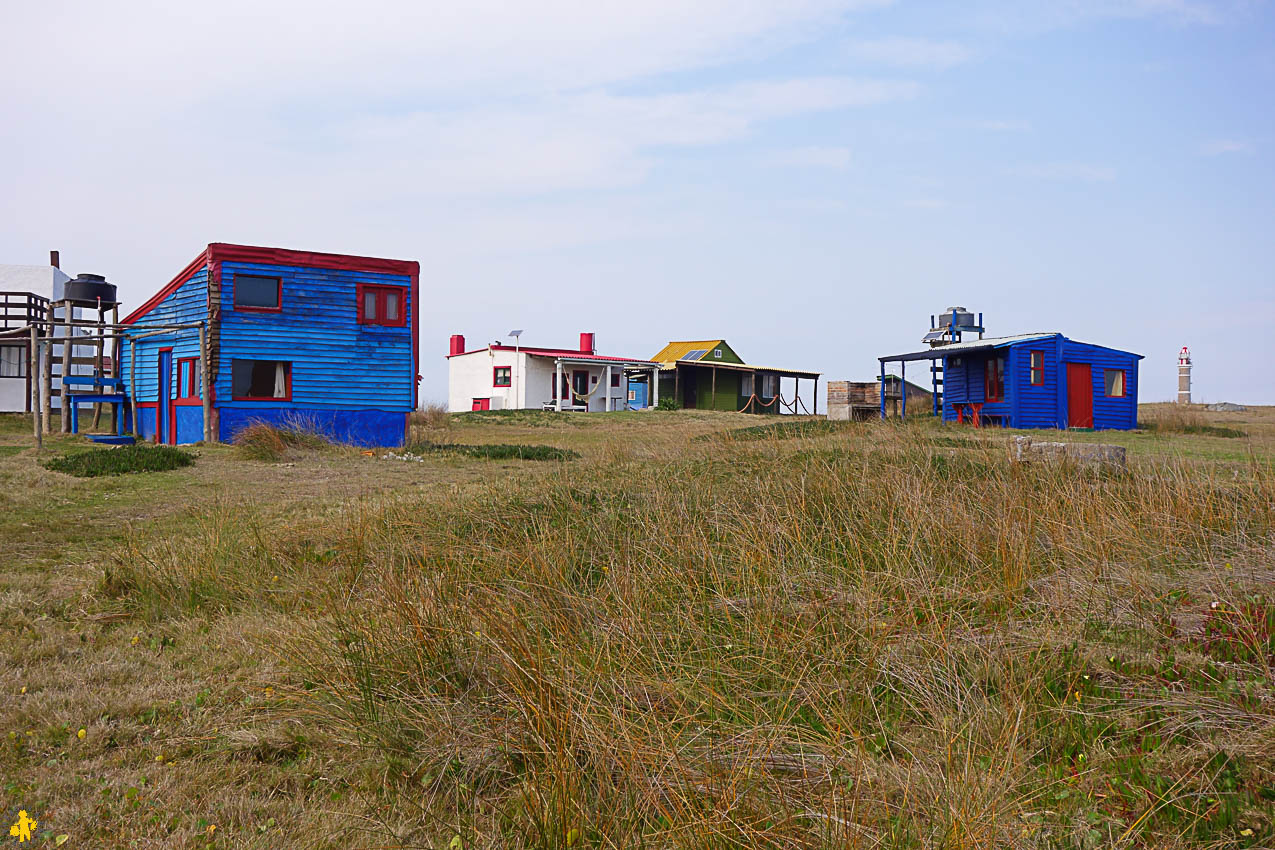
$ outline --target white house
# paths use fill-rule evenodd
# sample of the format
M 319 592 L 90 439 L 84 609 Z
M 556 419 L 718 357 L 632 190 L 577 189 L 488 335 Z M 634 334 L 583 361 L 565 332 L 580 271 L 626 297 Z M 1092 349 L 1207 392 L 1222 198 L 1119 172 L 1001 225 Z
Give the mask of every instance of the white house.
M 39 326 L 41 335 L 47 334 L 49 318 L 61 319 L 62 310 L 51 311 L 51 304 L 63 298 L 65 284 L 72 279 L 57 266 L 57 253 L 52 251 L 50 265 L 22 265 L 0 264 L 0 412 L 30 412 L 31 380 L 29 358 L 30 336 L 25 329 L 32 324 Z M 72 365 L 72 374 L 93 374 L 93 367 L 85 363 L 92 361 L 93 347 L 77 345 L 72 353 L 77 362 Z M 55 350 L 51 406 L 59 410 L 57 394 L 60 384 L 58 377 L 61 366 Z M 74 308 L 74 319 L 84 318 L 87 314 L 80 308 Z M 64 335 L 65 328 L 54 325 L 54 335 Z
M 449 412 L 510 409 L 543 409 L 593 411 L 625 410 L 637 406 L 635 399 L 647 397 L 645 393 L 637 393 L 633 387 L 640 382 L 654 387 L 660 364 L 650 360 L 600 355 L 596 353 L 594 333 L 581 333 L 579 349 L 555 349 L 493 343 L 466 351 L 464 335 L 451 336 L 448 355 L 449 373 Z M 657 394 L 650 403 L 659 403 Z

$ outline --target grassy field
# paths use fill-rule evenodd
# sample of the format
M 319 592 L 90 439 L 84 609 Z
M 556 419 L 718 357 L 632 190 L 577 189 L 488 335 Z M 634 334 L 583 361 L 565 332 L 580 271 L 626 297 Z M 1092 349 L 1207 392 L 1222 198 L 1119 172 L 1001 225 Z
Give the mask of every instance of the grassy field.
M 0 416 L 0 808 L 12 824 L 21 808 L 38 821 L 36 846 L 183 848 L 1273 847 L 1275 836 L 1275 408 L 1225 414 L 1147 405 L 1136 433 L 1037 433 L 1038 439 L 1115 442 L 1130 450 L 1127 472 L 1008 463 L 1004 431 L 891 423 L 827 423 L 684 411 L 635 414 L 494 413 L 420 417 L 408 451 L 365 453 L 296 435 L 259 433 L 240 446 L 195 446 L 190 467 L 80 479 L 44 465 L 88 450 L 84 441 L 58 436 L 36 457 L 23 419 Z

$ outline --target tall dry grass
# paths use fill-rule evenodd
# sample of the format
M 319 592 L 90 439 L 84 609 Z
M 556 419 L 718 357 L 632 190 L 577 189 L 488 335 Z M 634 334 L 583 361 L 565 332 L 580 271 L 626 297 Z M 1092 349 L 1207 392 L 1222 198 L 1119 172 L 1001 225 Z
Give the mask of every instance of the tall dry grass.
M 1275 788 L 1270 676 L 1275 659 L 1275 609 L 1262 589 L 1273 579 L 1275 482 L 1269 468 L 1254 464 L 1242 478 L 1171 462 L 1124 473 L 1093 473 L 1069 467 L 1010 466 L 999 449 L 928 446 L 920 432 L 874 425 L 813 441 L 707 445 L 697 454 L 554 473 L 531 482 L 494 484 L 478 497 L 425 505 L 412 497 L 351 511 L 318 532 L 311 549 L 294 551 L 279 537 L 248 551 L 299 578 L 309 624 L 281 632 L 278 644 L 302 679 L 296 719 L 334 730 L 368 765 L 370 821 L 396 846 L 531 847 L 985 847 L 1212 846 L 1270 833 L 1263 788 Z M 205 556 L 200 538 L 130 577 L 130 592 L 181 601 L 195 584 L 251 575 L 250 566 L 228 567 L 224 531 L 210 528 Z M 249 604 L 253 593 L 239 588 L 223 604 Z

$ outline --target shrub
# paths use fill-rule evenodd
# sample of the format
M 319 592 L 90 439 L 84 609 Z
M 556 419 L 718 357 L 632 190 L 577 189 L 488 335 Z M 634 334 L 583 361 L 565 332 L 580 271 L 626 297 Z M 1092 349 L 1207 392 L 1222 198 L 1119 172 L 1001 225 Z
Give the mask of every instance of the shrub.
M 1230 438 L 1243 438 L 1249 435 L 1240 429 L 1212 425 L 1199 408 L 1191 405 L 1177 404 L 1158 404 L 1145 406 L 1141 409 L 1139 427 L 1146 430 L 1162 433 L 1173 433 Z
M 439 429 L 451 427 L 451 420 L 446 405 L 436 402 L 429 402 L 419 410 L 418 417 L 419 423 L 428 428 Z
M 247 426 L 236 433 L 232 441 L 238 449 L 241 456 L 249 459 L 267 461 L 279 461 L 290 449 L 305 450 L 318 450 L 331 446 L 330 441 L 315 430 L 306 428 L 299 424 L 290 425 L 280 428 L 260 421 Z
M 425 443 L 412 444 L 407 450 L 418 454 L 433 453 L 451 453 L 476 458 L 501 460 L 506 459 L 545 461 L 561 461 L 572 460 L 581 456 L 572 450 L 543 445 L 499 444 L 475 445 Z
M 132 445 L 92 450 L 53 458 L 42 464 L 46 469 L 84 478 L 134 473 L 167 471 L 194 464 L 195 455 L 167 446 Z
M 675 398 L 669 396 L 665 396 L 659 400 L 655 408 L 662 411 L 675 411 L 681 409 L 681 405 L 677 402 Z

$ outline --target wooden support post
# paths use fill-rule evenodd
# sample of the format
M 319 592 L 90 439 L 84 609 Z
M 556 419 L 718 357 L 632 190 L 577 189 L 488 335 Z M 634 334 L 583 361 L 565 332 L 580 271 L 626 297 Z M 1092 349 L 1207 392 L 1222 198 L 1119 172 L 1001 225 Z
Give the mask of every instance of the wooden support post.
M 882 420 L 886 420 L 886 381 L 885 360 L 880 361 L 880 416 Z
M 813 399 L 813 409 L 814 415 L 818 416 L 818 376 L 816 376 L 813 381 L 814 392 Z
M 140 441 L 139 421 L 136 374 L 137 344 L 131 337 L 128 341 L 129 351 L 130 373 L 128 382 L 132 424 L 132 434 L 135 441 Z
M 111 377 L 117 379 L 121 377 L 120 373 L 121 369 L 120 361 L 121 347 L 119 332 L 116 328 L 112 341 L 111 370 Z M 122 429 L 122 406 L 119 402 L 112 405 L 112 419 L 116 436 L 120 436 Z M 116 304 L 112 309 L 112 326 L 118 328 L 119 321 L 119 308 Z
M 711 380 L 711 399 L 710 407 L 715 410 L 717 401 L 716 394 L 716 381 L 718 369 L 715 365 L 712 367 Z
M 52 434 L 51 384 L 52 380 L 52 341 L 47 341 L 42 344 L 41 360 L 40 390 L 42 414 L 42 429 L 45 434 Z M 50 312 L 50 319 L 46 324 L 46 333 L 52 334 L 53 325 Z
M 41 410 L 38 375 L 40 374 L 40 352 L 39 331 L 37 326 L 32 325 L 30 332 L 30 348 L 28 360 L 28 372 L 30 388 L 30 401 L 32 417 L 33 431 L 38 452 L 42 447 L 42 435 Z
M 95 345 L 94 377 L 98 379 L 105 377 L 103 373 L 104 363 L 105 308 L 101 306 L 99 301 L 98 314 L 98 324 Z M 95 401 L 92 426 L 94 430 L 98 429 L 103 404 Z M 95 385 L 94 390 L 101 389 Z
M 200 358 L 200 393 L 202 402 L 203 420 L 203 437 L 205 442 L 213 442 L 213 436 L 211 416 L 211 395 L 209 389 L 209 369 L 207 329 L 202 323 L 198 330 Z
M 682 401 L 680 390 L 680 366 L 675 363 L 674 368 L 674 398 L 680 407 Z
M 904 419 L 906 415 L 906 361 L 900 361 L 901 368 L 900 389 L 900 420 Z
M 62 301 L 64 333 L 62 344 L 62 357 L 59 399 L 61 430 L 64 434 L 71 432 L 70 411 L 68 401 L 68 391 L 65 379 L 71 375 L 73 348 L 74 308 L 70 302 Z

